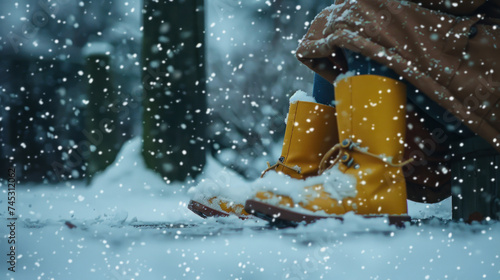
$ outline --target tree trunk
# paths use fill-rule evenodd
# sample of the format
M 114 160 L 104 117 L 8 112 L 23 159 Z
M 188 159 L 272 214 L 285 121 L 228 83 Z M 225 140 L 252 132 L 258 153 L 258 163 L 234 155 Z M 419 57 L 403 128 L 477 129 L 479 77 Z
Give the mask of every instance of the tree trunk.
M 189 177 L 193 178 L 201 172 L 206 160 L 205 148 L 206 144 L 205 134 L 206 116 L 204 41 L 204 9 L 202 0 L 178 0 L 174 1 L 164 0 L 155 1 L 151 0 L 144 0 L 143 19 L 142 79 L 144 89 L 143 98 L 143 155 L 147 167 L 159 173 L 167 181 L 182 181 Z
M 110 70 L 110 59 L 109 55 L 103 54 L 91 54 L 86 57 L 86 72 L 88 79 L 88 101 L 86 113 L 86 128 L 83 132 L 88 142 L 89 147 L 83 148 L 88 151 L 85 155 L 88 164 L 87 169 L 87 181 L 89 182 L 96 173 L 102 171 L 112 163 L 115 159 L 120 147 L 119 132 L 117 121 L 117 114 L 110 105 L 116 104 L 117 97 L 113 87 Z

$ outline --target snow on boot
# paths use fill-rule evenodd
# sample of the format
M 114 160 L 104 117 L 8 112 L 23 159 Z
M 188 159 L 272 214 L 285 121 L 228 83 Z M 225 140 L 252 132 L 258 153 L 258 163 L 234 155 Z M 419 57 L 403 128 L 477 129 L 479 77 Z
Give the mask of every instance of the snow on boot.
M 261 177 L 270 171 L 286 174 L 287 178 L 302 179 L 312 176 L 317 176 L 319 171 L 318 167 L 321 160 L 329 149 L 333 146 L 338 143 L 337 128 L 335 108 L 313 102 L 303 101 L 303 97 L 296 97 L 306 93 L 298 91 L 291 99 L 290 102 L 289 112 L 286 123 L 286 128 L 281 155 L 277 162 L 271 166 L 268 162 L 268 167 L 263 173 Z M 250 191 L 249 195 L 240 202 L 235 201 L 234 197 L 225 194 L 219 191 L 215 194 L 211 195 L 205 194 L 194 199 L 189 202 L 188 208 L 200 216 L 203 217 L 217 216 L 222 217 L 233 214 L 241 218 L 245 218 L 249 215 L 244 209 L 244 204 L 245 200 L 255 193 L 249 190 L 242 190 L 248 186 L 240 185 L 242 186 L 233 186 L 242 191 Z
M 256 193 L 255 197 L 246 202 L 245 211 L 278 224 L 294 225 L 303 222 L 308 223 L 324 218 L 342 218 L 343 214 L 352 211 L 357 214 L 372 217 L 388 216 L 390 223 L 400 224 L 408 220 L 406 187 L 402 167 L 411 161 L 401 162 L 404 152 L 406 101 L 406 89 L 403 83 L 384 77 L 372 75 L 361 75 L 343 79 L 337 83 L 335 90 L 338 128 L 340 143 L 332 147 L 323 158 L 319 166 L 324 183 L 320 180 L 299 190 L 284 188 L 273 191 L 261 191 Z

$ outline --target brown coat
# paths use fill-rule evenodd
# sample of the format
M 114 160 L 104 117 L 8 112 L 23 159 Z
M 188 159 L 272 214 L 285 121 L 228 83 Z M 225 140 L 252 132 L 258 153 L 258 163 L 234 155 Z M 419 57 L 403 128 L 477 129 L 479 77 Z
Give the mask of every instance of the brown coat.
M 474 4 L 462 3 L 455 7 L 447 7 L 438 0 L 422 0 L 417 3 L 392 0 L 337 0 L 336 4 L 325 9 L 315 19 L 300 44 L 296 54 L 299 60 L 326 79 L 333 82 L 339 74 L 346 71 L 346 62 L 340 49 L 345 48 L 357 52 L 389 67 L 459 119 L 473 131 L 488 141 L 500 152 L 500 26 L 493 25 L 500 23 L 500 0 L 475 0 Z M 455 119 L 445 115 L 443 119 L 454 125 Z

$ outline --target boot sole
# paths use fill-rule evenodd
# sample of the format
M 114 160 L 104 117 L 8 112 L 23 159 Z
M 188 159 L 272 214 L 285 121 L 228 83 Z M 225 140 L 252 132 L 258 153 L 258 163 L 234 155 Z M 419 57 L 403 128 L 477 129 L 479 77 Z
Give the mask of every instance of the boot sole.
M 322 219 L 335 219 L 343 221 L 344 220 L 342 216 L 321 216 L 299 213 L 259 201 L 250 199 L 245 202 L 245 211 L 257 217 L 265 220 L 269 222 L 274 226 L 280 228 L 291 227 L 295 227 L 301 224 L 307 224 L 315 222 Z M 392 215 L 371 215 L 362 217 L 367 218 L 379 218 L 384 217 L 388 219 L 389 225 L 394 225 L 399 228 L 405 228 L 405 222 L 410 222 L 411 218 L 406 215 L 400 215 L 396 216 Z
M 212 217 L 227 217 L 230 215 L 202 204 L 193 200 L 191 200 L 188 205 L 188 209 L 190 210 L 199 216 L 203 218 Z
M 210 217 L 227 217 L 231 215 L 227 213 L 217 210 L 193 200 L 190 200 L 189 204 L 188 205 L 188 209 L 204 219 Z M 239 216 L 235 214 L 233 214 L 242 220 L 245 220 L 252 216 L 249 215 L 248 216 Z

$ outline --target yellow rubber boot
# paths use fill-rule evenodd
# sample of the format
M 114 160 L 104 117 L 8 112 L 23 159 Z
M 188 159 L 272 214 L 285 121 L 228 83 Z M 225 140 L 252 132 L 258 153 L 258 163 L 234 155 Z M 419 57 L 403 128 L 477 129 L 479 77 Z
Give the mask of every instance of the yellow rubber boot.
M 330 106 L 320 104 L 311 102 L 298 101 L 290 105 L 281 156 L 276 164 L 267 168 L 263 173 L 273 169 L 277 172 L 281 172 L 286 174 L 293 178 L 300 179 L 318 175 L 318 167 L 321 160 L 327 151 L 334 145 L 338 143 L 336 116 L 335 108 Z
M 318 175 L 318 167 L 321 160 L 327 151 L 338 142 L 336 115 L 335 108 L 313 102 L 299 101 L 290 104 L 282 150 L 281 155 L 277 162 L 272 166 L 268 164 L 268 168 L 263 172 L 262 176 L 269 171 L 281 172 L 295 179 L 304 179 L 308 177 Z M 217 216 L 226 216 L 233 214 L 243 218 L 249 215 L 244 209 L 244 201 L 238 202 L 219 197 L 209 197 L 208 199 L 198 200 L 191 200 L 188 206 L 191 210 L 202 217 Z
M 406 126 L 406 88 L 404 84 L 389 78 L 373 75 L 361 75 L 342 80 L 336 87 L 336 96 L 340 101 L 336 104 L 341 116 L 338 118 L 339 132 L 342 147 L 341 162 L 338 169 L 357 178 L 357 197 L 344 199 L 343 203 L 346 211 L 354 211 L 358 214 L 367 215 L 387 214 L 392 215 L 407 215 L 407 198 L 405 181 L 401 163 L 404 153 L 404 145 Z
M 333 171 L 347 175 L 353 179 L 355 190 L 354 195 L 341 197 L 334 195 L 321 184 L 305 187 L 301 201 L 295 202 L 287 195 L 278 195 L 268 191 L 258 192 L 255 197 L 246 202 L 245 209 L 253 214 L 268 220 L 294 223 L 311 222 L 321 218 L 339 218 L 347 212 L 352 211 L 357 214 L 369 216 L 389 216 L 392 223 L 398 223 L 402 220 L 407 220 L 406 188 L 402 168 L 407 162 L 401 163 L 404 151 L 406 102 L 406 89 L 404 84 L 389 78 L 372 75 L 363 75 L 346 78 L 340 81 L 335 88 L 337 112 L 338 132 L 341 143 L 334 146 L 320 162 L 320 173 Z

